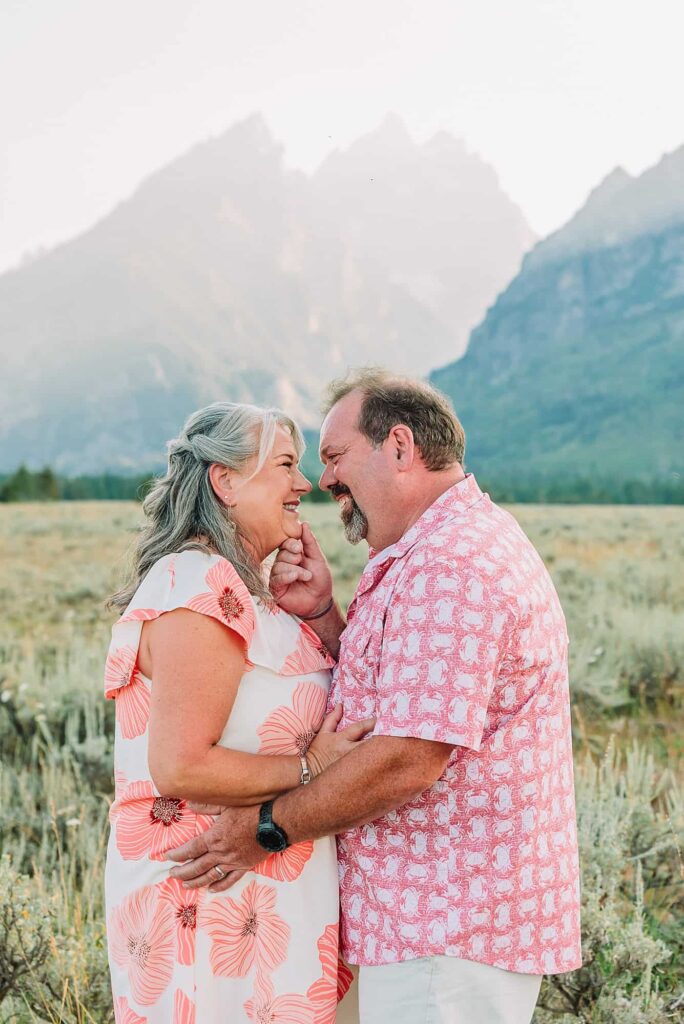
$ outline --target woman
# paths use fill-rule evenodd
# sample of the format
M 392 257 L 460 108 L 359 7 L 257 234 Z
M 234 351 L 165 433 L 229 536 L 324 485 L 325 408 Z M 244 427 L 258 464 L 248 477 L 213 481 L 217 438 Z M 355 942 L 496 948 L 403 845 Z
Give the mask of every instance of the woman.
M 267 1020 L 301 1024 L 333 1024 L 338 990 L 338 901 L 335 844 L 331 837 L 273 853 L 226 892 L 187 889 L 170 876 L 165 854 L 212 824 L 211 816 L 196 812 L 188 801 L 229 805 L 261 804 L 302 783 L 351 749 L 373 726 L 369 721 L 336 734 L 337 711 L 324 718 L 332 659 L 309 626 L 278 609 L 269 594 L 262 570 L 264 560 L 288 538 L 300 536 L 299 501 L 311 486 L 297 468 L 304 444 L 297 426 L 279 411 L 218 402 L 192 415 L 179 438 L 170 443 L 168 471 L 143 503 L 147 522 L 136 549 L 131 581 L 111 602 L 124 610 L 115 626 L 105 673 L 105 695 L 116 700 L 115 791 L 106 875 L 107 924 L 116 1024 L 212 1024 Z

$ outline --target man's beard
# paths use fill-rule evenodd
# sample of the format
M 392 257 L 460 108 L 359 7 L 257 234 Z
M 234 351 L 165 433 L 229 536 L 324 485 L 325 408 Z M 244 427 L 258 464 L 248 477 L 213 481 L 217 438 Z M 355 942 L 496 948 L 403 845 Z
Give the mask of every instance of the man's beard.
M 347 494 L 348 500 L 341 502 L 340 515 L 346 538 L 352 544 L 356 545 L 367 536 L 368 528 L 368 521 L 365 515 L 355 501 L 348 488 L 338 483 L 331 488 L 331 493 L 336 497 Z

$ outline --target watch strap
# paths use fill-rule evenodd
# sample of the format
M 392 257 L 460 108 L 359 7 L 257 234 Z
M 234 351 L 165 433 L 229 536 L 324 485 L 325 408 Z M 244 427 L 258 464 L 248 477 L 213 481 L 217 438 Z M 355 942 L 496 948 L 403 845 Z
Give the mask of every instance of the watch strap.
M 269 828 L 273 827 L 273 819 L 272 815 L 273 801 L 271 800 L 263 803 L 260 808 L 259 815 L 259 827 L 265 827 Z

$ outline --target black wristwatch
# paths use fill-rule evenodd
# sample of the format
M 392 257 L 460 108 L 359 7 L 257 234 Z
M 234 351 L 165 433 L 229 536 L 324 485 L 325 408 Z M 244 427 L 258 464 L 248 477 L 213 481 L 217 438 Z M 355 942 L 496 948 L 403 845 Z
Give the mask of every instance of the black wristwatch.
M 290 844 L 285 830 L 275 823 L 272 815 L 273 801 L 268 801 L 261 805 L 259 813 L 259 821 L 256 833 L 256 840 L 264 849 L 271 853 L 284 851 Z

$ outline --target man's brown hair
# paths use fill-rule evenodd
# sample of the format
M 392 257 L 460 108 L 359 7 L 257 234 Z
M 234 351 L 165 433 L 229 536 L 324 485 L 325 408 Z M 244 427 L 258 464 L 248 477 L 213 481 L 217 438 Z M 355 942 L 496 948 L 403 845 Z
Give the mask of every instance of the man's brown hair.
M 392 427 L 401 424 L 409 427 L 426 468 L 432 471 L 444 470 L 456 463 L 463 464 L 465 452 L 465 433 L 446 396 L 423 381 L 393 374 L 379 366 L 353 369 L 344 377 L 332 381 L 327 390 L 323 410 L 326 415 L 343 397 L 357 390 L 364 395 L 357 428 L 375 446 L 380 446 L 386 439 Z

